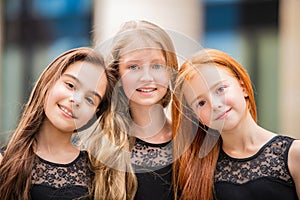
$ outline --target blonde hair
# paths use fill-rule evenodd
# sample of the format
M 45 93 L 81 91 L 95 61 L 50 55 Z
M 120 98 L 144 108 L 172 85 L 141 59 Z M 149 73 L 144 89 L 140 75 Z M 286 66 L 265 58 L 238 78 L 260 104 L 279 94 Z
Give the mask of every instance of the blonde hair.
M 84 139 L 82 139 L 86 149 L 89 153 L 92 169 L 95 175 L 93 181 L 93 188 L 92 190 L 93 198 L 99 200 L 113 199 L 122 200 L 129 200 L 133 199 L 137 188 L 137 184 L 130 161 L 129 142 L 126 130 L 127 130 L 124 120 L 119 113 L 115 113 L 113 105 L 111 105 L 108 111 L 103 114 L 99 121 L 99 123 L 91 135 Z
M 110 111 L 105 114 L 102 121 L 100 122 L 103 134 L 93 136 L 88 140 L 91 151 L 91 155 L 95 155 L 91 159 L 94 163 L 98 163 L 93 167 L 96 175 L 94 182 L 95 187 L 95 199 L 118 199 L 129 200 L 133 199 L 137 188 L 137 181 L 132 168 L 130 160 L 131 151 L 131 147 L 134 141 L 129 135 L 130 125 L 131 120 L 129 106 L 129 100 L 120 86 L 118 82 L 120 78 L 119 70 L 118 66 L 120 55 L 126 51 L 130 51 L 137 48 L 153 48 L 162 50 L 164 56 L 168 67 L 177 70 L 178 65 L 173 44 L 166 32 L 156 25 L 146 21 L 129 21 L 124 24 L 113 39 L 111 53 L 107 59 L 107 69 L 116 79 L 111 98 L 111 104 Z M 170 102 L 171 94 L 169 90 L 160 103 L 165 107 Z M 96 140 L 101 141 L 101 144 L 97 144 Z
M 179 159 L 174 162 L 173 169 L 173 173 L 175 196 L 177 196 L 177 191 L 181 191 L 181 199 L 186 199 L 209 200 L 213 199 L 213 190 L 214 170 L 216 166 L 220 148 L 220 137 L 203 124 L 194 116 L 193 111 L 188 104 L 184 96 L 184 88 L 187 83 L 197 72 L 197 68 L 206 65 L 211 65 L 225 69 L 229 72 L 238 80 L 243 82 L 246 91 L 248 95 L 246 98 L 248 109 L 252 117 L 255 121 L 257 120 L 256 111 L 256 106 L 251 81 L 247 72 L 240 64 L 227 54 L 221 51 L 213 49 L 205 49 L 196 53 L 187 61 L 183 63 L 179 71 L 175 84 L 172 108 L 172 118 L 173 120 L 172 129 L 174 140 L 174 157 Z
M 170 84 L 167 92 L 160 102 L 163 107 L 167 107 L 171 99 L 171 91 L 173 87 L 175 76 L 178 70 L 178 63 L 177 58 L 172 40 L 165 30 L 164 30 L 157 25 L 145 20 L 136 20 L 125 22 L 113 39 L 112 49 L 110 54 L 107 60 L 108 68 L 112 74 L 114 74 L 118 81 L 120 80 L 119 67 L 119 62 L 120 56 L 124 53 L 129 52 L 135 50 L 144 49 L 148 49 L 161 50 L 164 56 L 166 62 L 167 68 L 170 74 Z M 126 95 L 124 91 L 122 86 L 118 82 L 115 87 L 112 100 L 112 104 L 114 104 L 115 112 L 121 114 L 127 129 L 126 132 L 129 133 L 129 126 L 132 120 L 130 112 L 129 104 L 129 100 Z M 131 147 L 134 144 L 135 140 L 132 136 L 130 139 L 130 143 Z
M 124 53 L 129 52 L 133 50 L 144 49 L 156 49 L 161 50 L 165 58 L 168 71 L 170 72 L 171 78 L 171 84 L 174 82 L 174 75 L 178 68 L 178 63 L 173 43 L 167 32 L 155 24 L 148 21 L 140 20 L 138 21 L 129 21 L 124 24 L 116 35 L 113 39 L 112 49 L 110 54 L 107 60 L 108 64 L 108 68 L 114 72 L 118 80 L 120 79 L 119 70 L 119 62 L 120 56 Z M 165 96 L 161 101 L 162 106 L 165 107 L 168 105 L 171 99 L 171 88 L 169 88 Z M 122 87 L 120 93 L 122 99 L 126 99 L 122 102 L 127 104 L 128 106 L 128 100 L 123 92 Z M 124 112 L 124 113 L 128 113 L 128 110 Z M 173 88 L 173 85 L 169 86 Z
M 45 118 L 44 106 L 49 90 L 55 83 L 70 65 L 78 61 L 90 62 L 104 69 L 104 60 L 101 55 L 92 49 L 87 47 L 78 48 L 70 50 L 60 55 L 53 61 L 47 67 L 40 76 L 35 85 L 32 91 L 28 101 L 25 107 L 19 123 L 7 147 L 0 165 L 0 199 L 21 199 L 28 200 L 30 196 L 31 180 L 31 174 L 35 157 L 34 150 L 36 143 L 36 135 L 39 131 L 42 124 Z M 97 117 L 101 115 L 106 110 L 109 102 L 105 94 L 103 100 L 98 107 Z M 111 89 L 107 89 L 108 92 Z

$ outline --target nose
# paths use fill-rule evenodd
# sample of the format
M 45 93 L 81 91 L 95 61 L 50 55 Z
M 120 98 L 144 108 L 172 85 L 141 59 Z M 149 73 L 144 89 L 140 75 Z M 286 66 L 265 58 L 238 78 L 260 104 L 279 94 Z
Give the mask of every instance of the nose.
M 222 108 L 223 104 L 222 97 L 218 96 L 212 96 L 211 100 L 213 109 L 218 109 Z
M 154 79 L 154 78 L 150 70 L 150 67 L 148 66 L 146 67 L 144 67 L 141 73 L 142 73 L 141 76 L 140 80 L 143 81 L 153 81 Z
M 74 106 L 79 107 L 82 100 L 82 97 L 81 96 L 78 92 L 74 92 L 72 96 L 71 94 L 69 101 L 70 99 L 70 101 L 73 105 Z

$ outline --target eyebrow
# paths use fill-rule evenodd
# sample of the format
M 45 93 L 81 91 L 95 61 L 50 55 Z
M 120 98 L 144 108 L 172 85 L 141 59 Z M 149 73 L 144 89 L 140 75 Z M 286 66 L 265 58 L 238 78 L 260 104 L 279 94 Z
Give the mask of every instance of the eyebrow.
M 213 88 L 214 88 L 221 83 L 227 81 L 225 80 L 221 80 L 212 85 L 209 89 L 209 91 Z M 196 101 L 202 96 L 204 95 L 202 94 L 201 94 L 197 96 L 196 97 L 195 99 L 191 101 L 190 105 L 191 105 Z
M 131 63 L 129 64 L 134 63 L 144 63 L 144 60 L 143 60 L 139 58 L 135 59 L 126 59 L 128 60 L 122 59 L 119 61 L 122 63 Z M 162 62 L 166 63 L 166 60 L 163 58 L 156 58 L 152 59 L 148 62 L 153 63 Z
M 78 84 L 82 85 L 81 81 L 76 77 L 70 74 L 63 74 L 63 76 L 66 76 L 71 78 L 75 80 Z M 95 91 L 89 91 L 90 93 L 99 98 L 100 102 L 102 101 L 102 96 Z

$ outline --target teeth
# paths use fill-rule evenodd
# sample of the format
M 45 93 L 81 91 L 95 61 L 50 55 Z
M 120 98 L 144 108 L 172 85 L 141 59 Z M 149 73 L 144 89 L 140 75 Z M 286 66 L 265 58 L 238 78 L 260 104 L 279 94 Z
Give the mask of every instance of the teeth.
M 60 107 L 62 111 L 71 116 L 73 116 L 73 114 L 63 107 Z
M 155 90 L 156 89 L 139 89 L 139 91 L 144 92 L 151 92 Z

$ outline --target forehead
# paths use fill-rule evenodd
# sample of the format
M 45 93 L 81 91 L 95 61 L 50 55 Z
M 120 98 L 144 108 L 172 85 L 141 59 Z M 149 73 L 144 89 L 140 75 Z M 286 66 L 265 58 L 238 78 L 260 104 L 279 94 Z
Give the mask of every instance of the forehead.
M 120 62 L 124 62 L 124 63 L 132 61 L 139 61 L 144 62 L 156 60 L 159 61 L 165 61 L 165 58 L 163 53 L 161 49 L 145 48 L 143 49 L 138 49 L 125 53 L 123 53 L 120 57 Z
M 184 90 L 184 94 L 186 97 L 188 101 L 195 98 L 199 95 L 203 95 L 208 92 L 213 86 L 223 81 L 228 80 L 234 79 L 227 69 L 218 67 L 211 65 L 203 65 L 205 66 L 200 66 L 196 68 L 190 73 L 194 73 L 193 74 L 190 79 L 186 80 L 185 81 Z
M 136 31 L 138 32 L 130 32 L 129 35 L 127 34 L 124 35 L 121 41 L 118 46 L 119 46 L 120 54 L 124 54 L 135 50 L 144 49 L 162 49 L 162 46 L 160 42 L 154 38 L 149 35 L 142 32 Z
M 233 77 L 229 71 L 224 68 L 219 67 L 212 65 L 203 65 L 205 66 L 201 66 L 197 67 L 194 71 L 194 75 L 186 82 L 195 82 L 199 81 L 205 83 L 200 85 L 203 85 L 210 86 L 216 83 L 217 82 L 229 79 L 232 79 Z
M 106 88 L 107 81 L 106 76 L 104 71 L 104 67 L 93 63 L 83 61 L 79 61 L 72 64 L 67 68 L 63 74 L 68 74 L 73 76 L 77 78 L 82 85 L 89 90 L 96 91 L 102 94 L 103 92 L 103 87 Z

